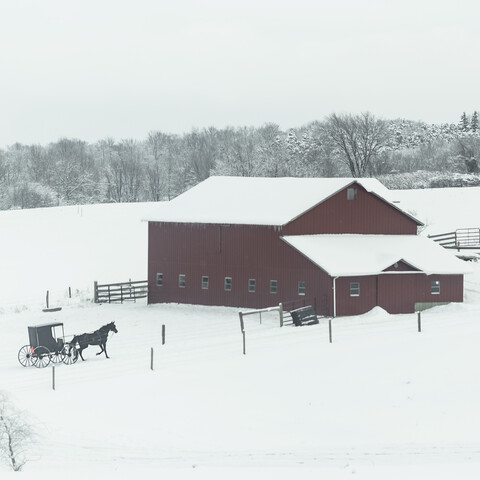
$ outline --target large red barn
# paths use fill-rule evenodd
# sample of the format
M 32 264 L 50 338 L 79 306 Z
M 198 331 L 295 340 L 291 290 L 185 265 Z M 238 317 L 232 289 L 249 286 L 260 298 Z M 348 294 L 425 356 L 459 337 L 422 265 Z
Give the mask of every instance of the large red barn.
M 149 303 L 166 302 L 258 308 L 270 307 L 281 302 L 287 305 L 312 304 L 320 315 L 332 316 L 361 314 L 378 305 L 391 313 L 405 313 L 436 304 L 463 301 L 463 275 L 466 266 L 452 254 L 428 239 L 417 235 L 418 227 L 423 224 L 393 201 L 389 191 L 376 179 L 335 179 L 211 177 L 173 200 L 160 205 L 157 215 L 149 220 L 148 255 Z

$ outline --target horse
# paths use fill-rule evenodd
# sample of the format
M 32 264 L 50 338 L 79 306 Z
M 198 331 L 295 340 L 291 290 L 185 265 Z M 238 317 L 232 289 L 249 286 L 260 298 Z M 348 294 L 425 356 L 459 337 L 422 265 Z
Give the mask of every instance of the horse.
M 108 333 L 111 331 L 115 333 L 119 333 L 117 329 L 114 322 L 108 324 L 103 326 L 97 330 L 92 333 L 86 333 L 79 335 L 75 335 L 69 343 L 74 346 L 78 343 L 79 347 L 78 352 L 83 362 L 85 360 L 82 354 L 83 350 L 87 348 L 90 345 L 96 345 L 100 346 L 101 350 L 95 355 L 99 355 L 104 351 L 106 358 L 110 358 L 107 353 L 106 347 L 106 343 L 108 338 Z

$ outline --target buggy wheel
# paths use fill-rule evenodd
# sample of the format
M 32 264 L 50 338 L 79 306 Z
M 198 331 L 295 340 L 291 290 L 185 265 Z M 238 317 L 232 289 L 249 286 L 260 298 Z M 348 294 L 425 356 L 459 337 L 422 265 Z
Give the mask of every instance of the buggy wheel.
M 65 354 L 64 353 L 63 348 L 61 351 L 57 351 L 51 352 L 51 359 L 52 363 L 57 364 L 61 363 L 64 359 Z
M 70 365 L 75 363 L 78 359 L 78 352 L 75 346 L 65 346 L 62 350 L 63 357 L 62 360 L 66 365 Z
M 34 364 L 37 368 L 43 368 L 49 365 L 49 364 L 51 360 L 51 354 L 47 347 L 39 346 L 35 348 L 33 354 L 36 358 L 36 360 Z
M 25 345 L 19 350 L 18 355 L 18 359 L 21 365 L 25 367 L 34 365 L 36 361 L 36 357 L 33 356 L 33 348 L 29 345 Z

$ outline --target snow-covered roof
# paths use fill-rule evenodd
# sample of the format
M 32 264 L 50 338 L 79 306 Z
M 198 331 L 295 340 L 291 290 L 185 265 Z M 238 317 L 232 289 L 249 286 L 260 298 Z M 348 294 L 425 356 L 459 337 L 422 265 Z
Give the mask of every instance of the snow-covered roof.
M 314 263 L 323 269 L 331 276 L 357 276 L 376 275 L 398 262 L 403 261 L 426 274 L 462 274 L 471 272 L 469 266 L 453 254 L 426 237 L 414 235 L 362 235 L 347 234 L 343 235 L 313 235 L 283 236 L 283 240 L 293 247 Z
M 352 183 L 356 182 L 368 191 L 377 195 L 400 210 L 393 202 L 390 191 L 377 180 L 372 178 L 355 179 L 351 178 L 282 178 L 234 177 L 212 176 L 174 199 L 159 205 L 156 213 L 145 220 L 152 221 L 187 223 L 208 223 L 283 226 Z M 409 213 L 403 212 L 412 218 Z

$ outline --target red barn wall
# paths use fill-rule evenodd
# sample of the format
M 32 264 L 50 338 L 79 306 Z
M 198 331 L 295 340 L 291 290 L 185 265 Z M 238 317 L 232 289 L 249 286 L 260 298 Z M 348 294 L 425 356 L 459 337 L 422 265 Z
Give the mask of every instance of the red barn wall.
M 342 234 L 346 233 L 357 234 L 417 234 L 417 223 L 412 219 L 376 196 L 368 192 L 361 186 L 356 183 L 357 193 L 357 198 L 353 200 L 347 200 L 347 187 L 318 205 L 284 227 L 283 235 L 312 234 Z
M 318 313 L 327 314 L 329 307 L 328 293 L 331 287 L 331 281 L 325 273 L 282 241 L 278 230 L 273 227 L 230 225 L 177 224 L 149 222 L 149 253 L 148 257 L 150 290 L 149 295 L 149 303 L 166 302 L 260 308 L 272 306 L 282 302 L 301 302 L 315 305 Z M 256 293 L 248 293 L 248 281 L 251 277 L 256 280 Z M 209 276 L 209 290 L 201 290 L 201 276 Z M 224 277 L 232 277 L 232 291 L 224 291 Z M 270 280 L 278 280 L 278 294 L 270 294 Z M 298 295 L 298 281 L 306 281 L 306 295 Z M 186 274 L 186 287 L 181 289 L 178 285 L 178 274 Z M 156 286 L 156 273 L 163 273 L 163 287 Z
M 415 312 L 417 303 L 463 302 L 463 275 L 426 275 L 422 273 L 401 274 L 386 274 L 375 276 L 337 278 L 336 283 L 337 315 L 341 316 L 362 314 L 367 312 L 376 306 L 379 306 L 391 314 Z M 350 297 L 350 282 L 358 282 L 360 286 L 360 297 Z M 431 283 L 435 280 L 440 280 L 440 294 L 431 294 Z

